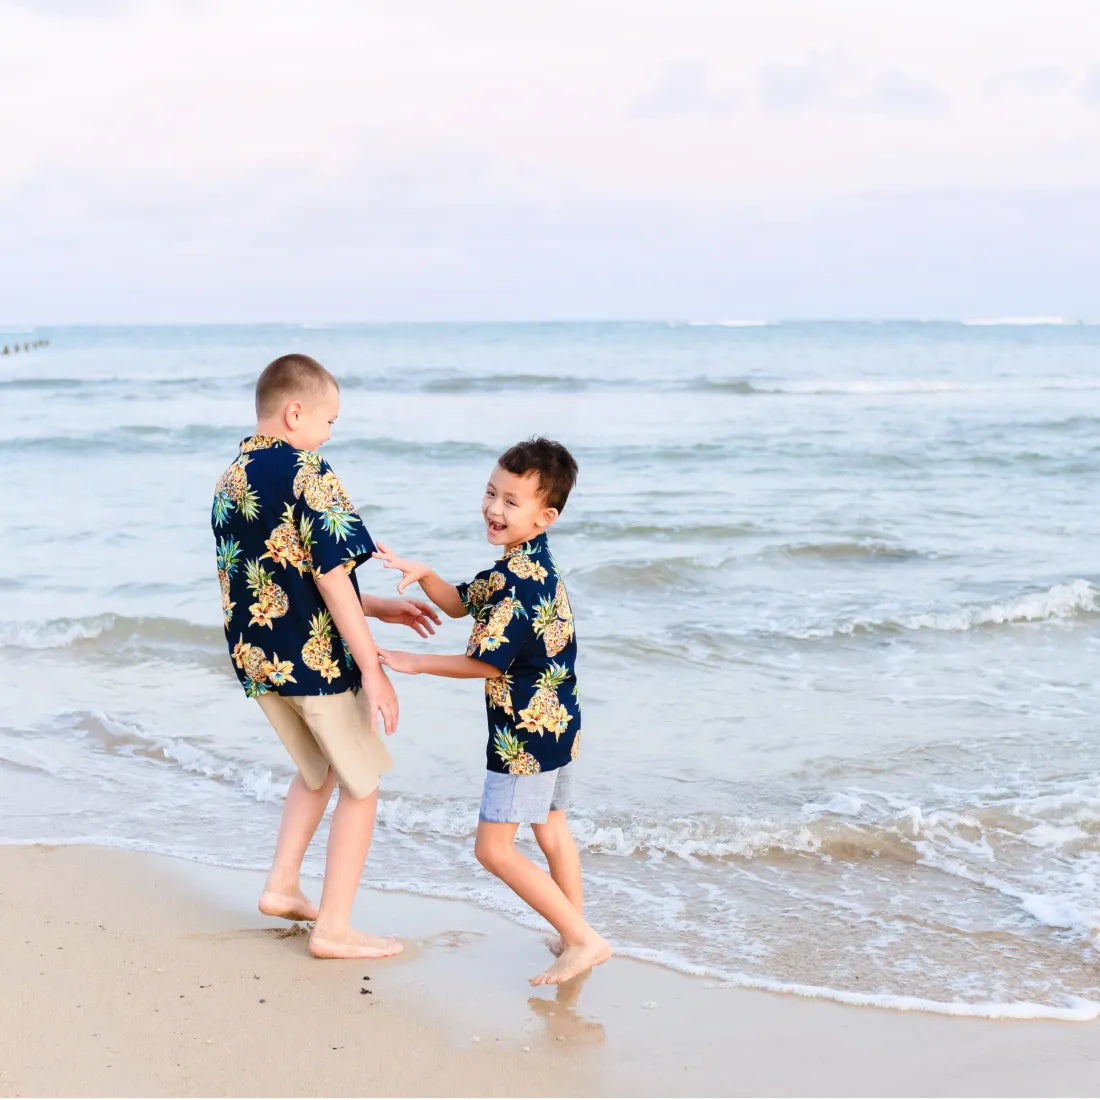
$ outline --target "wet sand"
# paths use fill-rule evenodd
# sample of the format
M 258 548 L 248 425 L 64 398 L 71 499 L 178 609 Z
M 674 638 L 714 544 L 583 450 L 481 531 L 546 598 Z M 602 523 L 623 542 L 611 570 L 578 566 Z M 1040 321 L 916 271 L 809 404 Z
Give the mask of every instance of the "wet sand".
M 531 989 L 526 982 L 549 958 L 538 934 L 462 903 L 362 890 L 355 915 L 362 928 L 401 935 L 408 949 L 395 959 L 366 962 L 313 960 L 300 928 L 263 916 L 253 909 L 263 876 L 105 848 L 0 845 L 0 1096 L 259 1095 L 877 1095 L 1095 1095 L 1100 1087 L 1100 1023 L 977 1020 L 867 1009 L 731 988 L 617 957 L 569 989 Z

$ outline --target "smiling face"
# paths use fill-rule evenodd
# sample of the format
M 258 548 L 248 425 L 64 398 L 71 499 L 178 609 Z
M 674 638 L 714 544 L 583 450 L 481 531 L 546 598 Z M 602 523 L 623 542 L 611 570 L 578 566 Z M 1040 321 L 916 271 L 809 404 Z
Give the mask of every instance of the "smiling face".
M 535 538 L 553 524 L 558 515 L 557 509 L 549 507 L 539 490 L 539 474 L 533 470 L 521 475 L 511 473 L 496 465 L 490 476 L 482 503 L 482 511 L 489 543 L 511 549 Z

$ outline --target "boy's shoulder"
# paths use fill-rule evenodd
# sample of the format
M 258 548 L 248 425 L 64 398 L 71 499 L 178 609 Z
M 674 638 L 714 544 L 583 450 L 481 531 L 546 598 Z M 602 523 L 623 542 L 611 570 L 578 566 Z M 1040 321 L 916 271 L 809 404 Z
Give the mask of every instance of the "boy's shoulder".
M 338 480 L 329 462 L 316 451 L 297 449 L 279 437 L 256 435 L 245 439 L 240 443 L 238 453 L 231 465 L 243 469 L 249 480 L 275 477 L 280 480 L 288 475 L 297 481 L 296 490 L 312 478 L 327 477 L 330 481 Z
M 535 607 L 549 599 L 553 600 L 562 578 L 544 535 L 514 548 L 500 557 L 495 563 L 481 571 L 467 589 L 466 604 L 474 609 L 509 596 L 522 607 Z
M 546 535 L 542 534 L 535 539 L 516 547 L 497 562 L 497 568 L 506 572 L 510 577 L 540 585 L 555 579 L 558 574 L 557 565 L 550 550 Z

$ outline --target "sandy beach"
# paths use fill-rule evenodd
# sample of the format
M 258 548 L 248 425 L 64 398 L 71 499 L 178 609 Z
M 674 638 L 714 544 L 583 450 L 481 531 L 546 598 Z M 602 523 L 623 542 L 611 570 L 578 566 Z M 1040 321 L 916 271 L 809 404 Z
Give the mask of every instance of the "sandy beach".
M 1100 1075 L 1096 1025 L 1032 1021 L 987 1021 L 865 1009 L 729 988 L 630 960 L 614 959 L 570 991 L 531 991 L 525 980 L 544 961 L 538 935 L 466 904 L 363 890 L 355 915 L 364 927 L 400 934 L 409 946 L 400 958 L 378 962 L 318 962 L 307 955 L 305 936 L 253 910 L 262 876 L 118 850 L 88 847 L 0 846 L 0 983 L 6 994 L 0 1018 L 0 1092 L 4 1095 L 338 1095 L 1094 1095 Z

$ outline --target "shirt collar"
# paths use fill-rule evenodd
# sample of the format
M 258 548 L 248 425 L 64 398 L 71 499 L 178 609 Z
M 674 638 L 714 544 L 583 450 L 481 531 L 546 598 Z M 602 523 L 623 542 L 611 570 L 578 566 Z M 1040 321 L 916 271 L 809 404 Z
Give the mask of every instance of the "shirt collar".
M 547 532 L 543 531 L 533 538 L 524 543 L 522 543 L 512 550 L 502 554 L 498 560 L 502 561 L 523 553 L 536 554 L 543 552 L 547 547 Z
M 241 453 L 246 453 L 281 446 L 289 446 L 288 442 L 280 437 L 268 435 L 254 435 L 239 442 Z

